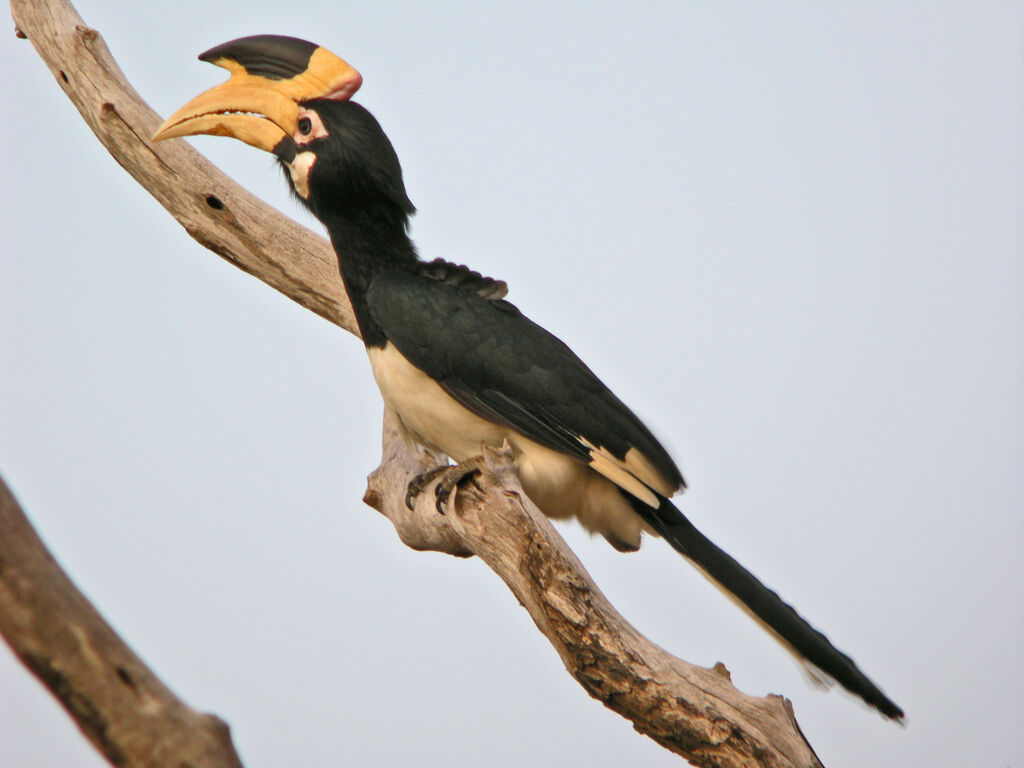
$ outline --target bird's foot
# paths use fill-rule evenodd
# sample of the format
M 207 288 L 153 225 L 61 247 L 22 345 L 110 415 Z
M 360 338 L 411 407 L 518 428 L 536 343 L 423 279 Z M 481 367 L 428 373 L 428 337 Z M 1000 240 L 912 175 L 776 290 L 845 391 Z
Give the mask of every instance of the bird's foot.
M 457 492 L 465 482 L 481 473 L 481 468 L 478 460 L 471 459 L 466 462 L 447 468 L 435 487 L 435 507 L 440 514 L 445 515 L 444 504 L 454 499 L 453 494 Z
M 434 481 L 437 477 L 448 470 L 454 468 L 449 465 L 440 465 L 424 472 L 418 475 L 409 481 L 405 498 L 405 505 L 410 511 L 414 509 L 416 499 L 430 483 Z
M 468 480 L 481 473 L 481 469 L 477 460 L 471 459 L 458 465 L 436 467 L 417 476 L 409 482 L 405 499 L 406 505 L 410 510 L 414 508 L 416 498 L 435 480 L 439 478 L 434 490 L 435 496 L 435 507 L 440 514 L 446 514 L 443 505 L 447 503 L 452 495 Z

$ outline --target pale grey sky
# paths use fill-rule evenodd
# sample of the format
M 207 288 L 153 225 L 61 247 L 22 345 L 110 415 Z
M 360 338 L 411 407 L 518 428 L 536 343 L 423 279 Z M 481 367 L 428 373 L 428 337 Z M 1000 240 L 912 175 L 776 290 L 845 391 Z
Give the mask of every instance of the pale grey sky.
M 359 100 L 379 118 L 403 161 L 421 254 L 451 258 L 508 281 L 515 303 L 570 344 L 652 427 L 678 459 L 692 488 L 680 503 L 696 524 L 850 653 L 909 714 L 905 730 L 884 721 L 844 693 L 813 690 L 785 652 L 660 541 L 626 557 L 568 525 L 560 528 L 614 604 L 652 640 L 693 663 L 725 662 L 742 691 L 790 696 L 803 729 L 827 766 L 1019 766 L 1024 649 L 1024 140 L 1024 6 L 1020 3 L 742 3 L 554 4 L 182 2 L 157 6 L 82 0 L 78 12 L 100 31 L 137 89 L 164 115 L 223 76 L 194 57 L 210 46 L 248 33 L 290 33 L 330 47 L 364 74 Z M 26 42 L 9 35 L 0 46 L 5 82 L 0 319 L 0 469 L 69 573 L 161 677 L 188 702 L 228 719 L 247 766 L 680 765 L 679 761 L 582 693 L 505 587 L 482 564 L 404 549 L 385 520 L 360 503 L 365 476 L 377 463 L 380 404 L 359 342 L 202 250 L 104 153 Z M 49 696 L 5 653 L 0 653 L 0 764 L 10 768 L 102 765 Z M 194 144 L 248 188 L 315 228 L 290 199 L 271 158 L 233 141 L 202 138 Z

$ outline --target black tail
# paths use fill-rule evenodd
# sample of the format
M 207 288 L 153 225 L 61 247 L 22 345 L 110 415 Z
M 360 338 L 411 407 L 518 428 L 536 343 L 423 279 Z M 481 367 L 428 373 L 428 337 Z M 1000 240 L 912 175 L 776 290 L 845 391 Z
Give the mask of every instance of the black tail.
M 659 509 L 652 509 L 641 501 L 630 498 L 633 507 L 643 520 L 675 549 L 690 560 L 717 584 L 733 596 L 783 642 L 804 659 L 890 718 L 902 719 L 905 713 L 892 701 L 860 670 L 852 659 L 834 647 L 825 635 L 815 629 L 773 591 L 769 589 L 734 559 L 699 532 L 692 524 L 668 499 L 662 498 Z

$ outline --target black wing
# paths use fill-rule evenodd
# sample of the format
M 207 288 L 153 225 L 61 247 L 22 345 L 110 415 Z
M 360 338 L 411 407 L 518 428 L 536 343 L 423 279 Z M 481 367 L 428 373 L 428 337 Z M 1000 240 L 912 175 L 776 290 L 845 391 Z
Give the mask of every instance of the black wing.
M 539 444 L 575 457 L 615 481 L 623 470 L 663 495 L 670 495 L 684 485 L 679 469 L 646 427 L 563 342 L 524 316 L 507 301 L 490 299 L 458 286 L 402 271 L 389 271 L 375 277 L 367 293 L 367 305 L 373 321 L 409 362 L 437 381 L 455 400 L 487 420 L 505 425 Z M 619 484 L 631 491 L 629 482 Z

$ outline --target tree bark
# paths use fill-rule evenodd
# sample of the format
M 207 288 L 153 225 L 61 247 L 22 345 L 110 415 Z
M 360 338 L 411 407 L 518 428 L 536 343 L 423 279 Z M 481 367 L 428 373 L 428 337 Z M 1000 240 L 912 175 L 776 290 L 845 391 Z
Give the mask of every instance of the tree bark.
M 59 700 L 83 732 L 112 765 L 160 768 L 189 765 L 198 768 L 242 768 L 225 722 L 214 715 L 197 712 L 178 699 L 126 645 L 64 573 L 31 526 L 5 482 L 0 477 L 0 632 L 20 660 Z
M 443 458 L 409 451 L 398 436 L 390 414 L 385 414 L 382 464 L 371 474 L 364 501 L 388 517 L 402 541 L 410 547 L 481 558 L 508 586 L 561 657 L 567 669 L 589 694 L 634 723 L 635 729 L 699 766 L 821 766 L 796 723 L 790 703 L 779 696 L 752 697 L 735 690 L 723 665 L 708 670 L 677 659 L 645 639 L 614 610 L 552 526 L 524 494 L 512 469 L 509 450 L 487 450 L 473 465 L 481 471 L 457 493 L 448 515 L 437 514 L 431 487 L 419 497 L 412 511 L 404 505 L 407 482 Z M 29 39 L 93 132 L 116 159 L 202 245 L 306 307 L 352 333 L 359 335 L 329 244 L 237 186 L 181 140 L 154 146 L 148 139 L 161 121 L 125 80 L 98 33 L 85 25 L 68 2 L 11 0 L 12 13 L 20 33 Z M 149 717 L 155 701 L 164 717 L 137 754 L 153 755 L 158 745 L 179 744 L 172 730 L 194 734 L 202 749 L 188 753 L 215 756 L 223 762 L 197 762 L 193 765 L 239 765 L 222 722 L 211 716 L 197 714 L 182 704 L 137 660 L 67 580 L 23 518 L 0 532 L 0 630 L 27 666 L 53 691 L 96 745 L 114 765 L 158 765 L 135 760 L 137 719 Z M 14 500 L 4 494 L 4 521 Z M 32 573 L 31 589 L 24 588 L 25 573 Z M 46 568 L 20 564 L 46 561 Z

